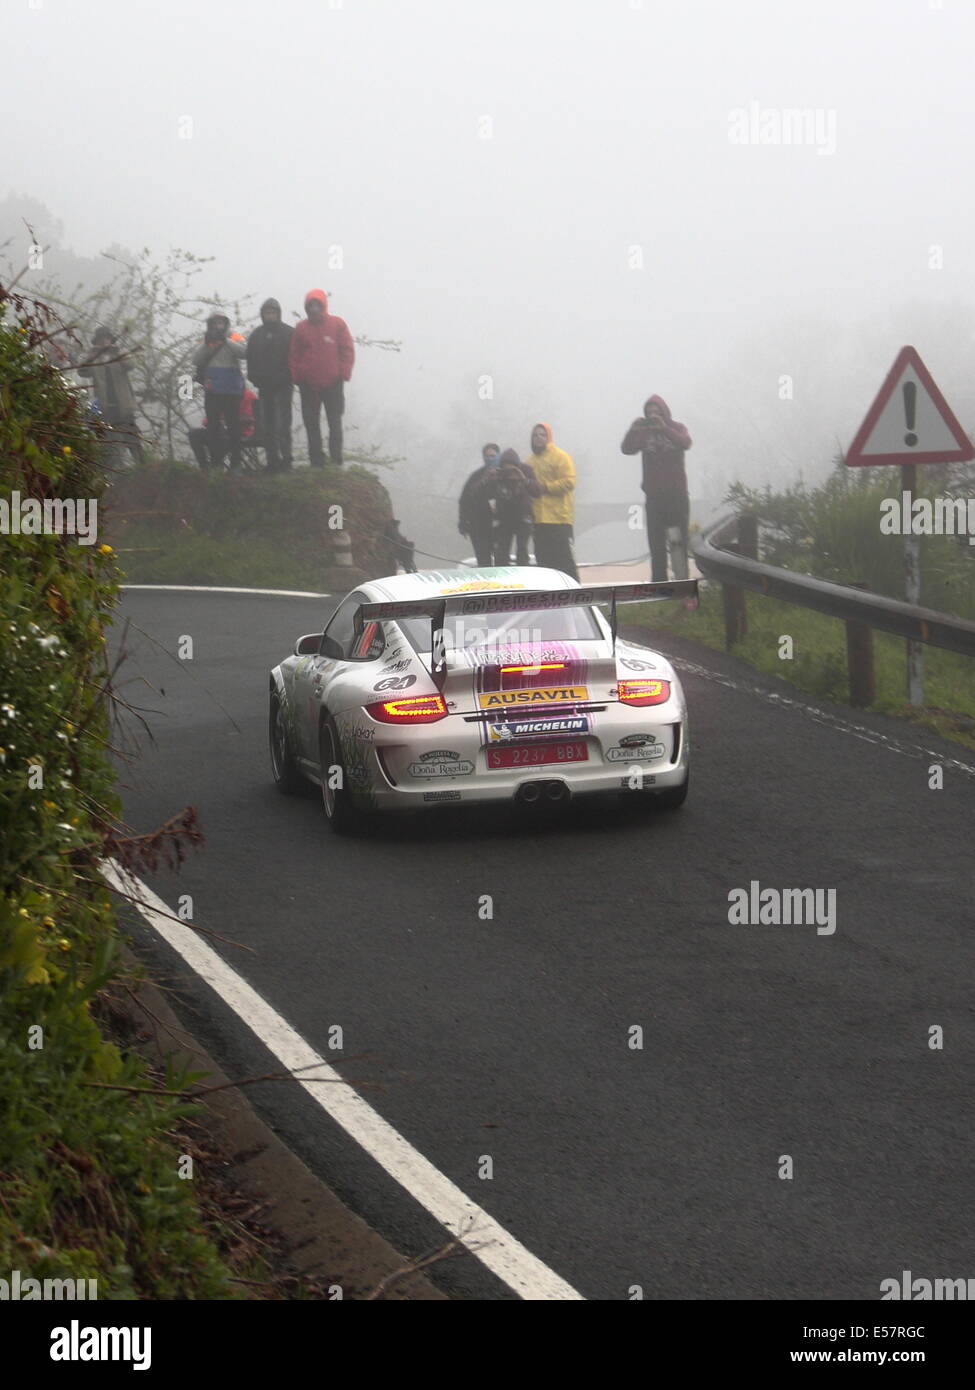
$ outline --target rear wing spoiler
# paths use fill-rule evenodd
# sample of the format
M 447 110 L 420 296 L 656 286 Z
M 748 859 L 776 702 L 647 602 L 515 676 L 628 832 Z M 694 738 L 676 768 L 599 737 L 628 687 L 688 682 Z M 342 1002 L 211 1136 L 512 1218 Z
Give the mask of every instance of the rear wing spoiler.
M 577 588 L 532 590 L 497 590 L 435 595 L 421 599 L 367 603 L 360 605 L 354 616 L 354 630 L 360 635 L 366 622 L 395 621 L 402 618 L 430 617 L 431 623 L 431 675 L 439 684 L 446 672 L 446 650 L 442 631 L 447 616 L 480 616 L 538 610 L 551 610 L 608 604 L 610 608 L 610 624 L 614 651 L 617 634 L 617 605 L 621 603 L 648 602 L 670 599 L 696 598 L 698 594 L 698 579 L 636 583 L 620 585 L 606 584 Z

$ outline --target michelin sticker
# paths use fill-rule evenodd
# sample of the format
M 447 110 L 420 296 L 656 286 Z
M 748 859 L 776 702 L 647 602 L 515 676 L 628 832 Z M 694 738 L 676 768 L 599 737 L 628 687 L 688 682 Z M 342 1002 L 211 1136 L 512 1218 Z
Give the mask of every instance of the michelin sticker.
M 452 750 L 440 749 L 423 754 L 418 761 L 410 764 L 408 769 L 411 776 L 419 778 L 462 776 L 471 775 L 475 770 L 472 762 L 459 759 L 459 754 Z
M 573 734 L 586 734 L 589 730 L 589 720 L 581 716 L 563 718 L 511 721 L 488 725 L 489 743 L 506 743 L 521 739 L 534 739 Z

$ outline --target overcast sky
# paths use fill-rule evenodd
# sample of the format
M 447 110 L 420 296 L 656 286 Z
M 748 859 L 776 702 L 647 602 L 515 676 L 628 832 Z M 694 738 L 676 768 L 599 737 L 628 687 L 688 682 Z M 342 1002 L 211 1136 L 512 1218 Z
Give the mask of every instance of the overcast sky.
M 558 442 L 587 464 L 585 491 L 637 466 L 618 455 L 620 437 L 651 391 L 663 394 L 696 438 L 688 472 L 718 468 L 750 419 L 769 450 L 794 458 L 797 419 L 811 460 L 825 456 L 832 437 L 850 438 L 902 341 L 913 340 L 946 391 L 971 379 L 975 350 L 967 316 L 956 336 L 927 337 L 942 305 L 969 304 L 975 182 L 971 175 L 975 100 L 975 7 L 970 0 L 589 0 L 273 0 L 4 0 L 3 163 L 0 193 L 28 193 L 48 204 L 75 252 L 93 255 L 110 243 L 162 249 L 172 244 L 215 257 L 211 284 L 228 302 L 248 292 L 280 298 L 290 319 L 310 286 L 323 286 L 354 332 L 403 340 L 402 354 L 363 353 L 349 397 L 348 420 L 368 429 L 402 411 L 438 429 L 458 403 L 471 411 L 471 436 L 458 439 L 458 455 L 477 463 L 480 410 L 524 452 L 533 419 L 550 419 Z M 809 111 L 801 144 L 773 142 L 786 109 Z M 794 375 L 794 401 L 779 401 L 780 375 Z M 494 404 L 478 401 L 481 376 L 493 378 Z

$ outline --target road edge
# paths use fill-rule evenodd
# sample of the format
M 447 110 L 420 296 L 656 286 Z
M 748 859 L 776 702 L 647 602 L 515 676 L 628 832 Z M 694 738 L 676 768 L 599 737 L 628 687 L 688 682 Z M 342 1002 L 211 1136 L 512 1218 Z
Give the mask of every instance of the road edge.
M 324 1273 L 340 1285 L 342 1299 L 362 1300 L 386 1279 L 399 1275 L 380 1296 L 384 1301 L 450 1300 L 421 1273 L 403 1273 L 411 1262 L 342 1202 L 256 1113 L 239 1087 L 228 1086 L 200 1100 L 212 1122 L 216 1141 L 230 1161 L 222 1176 L 245 1196 L 268 1203 L 260 1222 L 280 1234 L 295 1273 Z M 171 1056 L 190 1060 L 194 1072 L 206 1072 L 206 1085 L 219 1086 L 230 1081 L 215 1061 L 179 1019 L 159 988 L 145 974 L 149 967 L 130 946 L 122 946 L 121 959 L 136 978 L 127 999 L 113 999 L 113 1008 L 133 1027 L 138 1052 L 160 1066 Z

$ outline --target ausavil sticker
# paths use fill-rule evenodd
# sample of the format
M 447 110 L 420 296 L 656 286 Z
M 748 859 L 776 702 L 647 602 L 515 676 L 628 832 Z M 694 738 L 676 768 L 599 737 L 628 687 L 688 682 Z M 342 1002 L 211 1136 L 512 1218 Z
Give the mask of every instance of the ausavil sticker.
M 566 686 L 558 687 L 510 690 L 478 694 L 479 707 L 488 710 L 500 710 L 514 706 L 537 705 L 589 700 L 589 691 L 587 686 Z
M 589 733 L 589 718 L 581 716 L 563 718 L 508 721 L 488 725 L 488 742 L 493 743 L 510 742 L 521 739 L 542 739 L 570 734 Z
M 466 776 L 474 773 L 474 763 L 462 760 L 455 751 L 442 749 L 429 752 L 421 755 L 418 761 L 410 764 L 408 770 L 412 777 L 427 778 L 446 776 Z
M 641 790 L 645 787 L 655 785 L 656 781 L 656 776 L 644 774 L 639 779 L 639 784 L 635 786 L 635 780 L 632 775 L 622 778 L 620 784 L 621 790 Z
M 461 800 L 461 793 L 458 791 L 448 790 L 423 793 L 422 798 L 425 802 L 435 802 Z

